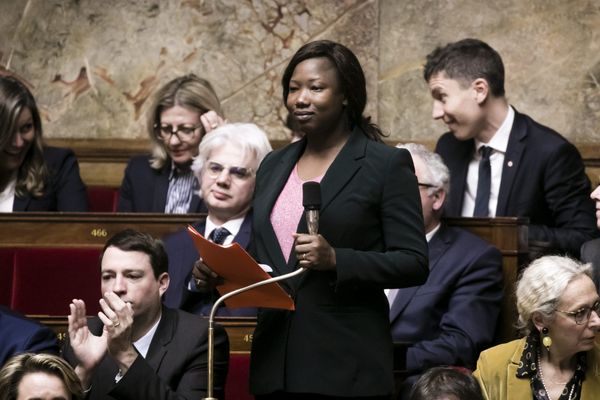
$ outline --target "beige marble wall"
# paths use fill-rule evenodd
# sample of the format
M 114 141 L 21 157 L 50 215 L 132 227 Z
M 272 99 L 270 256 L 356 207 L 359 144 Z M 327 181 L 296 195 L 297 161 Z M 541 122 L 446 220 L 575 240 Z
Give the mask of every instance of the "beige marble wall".
M 281 102 L 280 74 L 294 51 L 309 40 L 325 38 L 342 42 L 356 52 L 367 74 L 370 103 L 368 112 L 395 141 L 434 141 L 445 128 L 430 118 L 430 99 L 421 76 L 421 67 L 425 55 L 437 45 L 473 35 L 487 41 L 504 57 L 507 73 L 507 93 L 512 104 L 575 141 L 600 143 L 600 0 L 500 0 L 493 2 L 470 0 L 269 0 L 135 0 L 1 0 L 0 8 L 0 65 L 19 75 L 30 84 L 43 111 L 47 136 L 53 138 L 144 138 L 144 117 L 151 95 L 156 88 L 173 77 L 190 72 L 206 77 L 213 83 L 224 105 L 226 116 L 233 121 L 252 121 L 265 128 L 272 139 L 286 139 L 286 132 L 282 127 L 286 113 Z
M 509 101 L 520 111 L 555 129 L 576 142 L 600 142 L 600 0 L 500 0 L 489 2 L 474 0 L 412 0 L 408 1 L 380 0 L 379 123 L 400 140 L 435 140 L 444 130 L 443 124 L 431 120 L 431 106 L 421 69 L 425 56 L 436 46 L 467 37 L 477 37 L 487 42 L 499 52 L 504 59 L 506 74 L 506 90 Z
M 3 0 L 0 6 L 0 36 L 11 40 L 0 41 L 1 62 L 30 83 L 45 116 L 47 136 L 55 138 L 129 138 L 144 137 L 144 115 L 149 105 L 150 96 L 157 87 L 178 75 L 193 72 L 210 80 L 222 100 L 227 118 L 232 121 L 252 121 L 265 128 L 272 139 L 286 139 L 286 132 L 283 128 L 286 112 L 282 104 L 280 75 L 290 57 L 303 44 L 314 39 L 327 38 L 341 42 L 354 49 L 369 71 L 370 93 L 375 100 L 377 91 L 377 2 L 352 0 L 325 2 L 314 0 L 287 2 L 283 1 L 193 0 L 169 1 L 84 0 L 76 1 L 41 0 Z

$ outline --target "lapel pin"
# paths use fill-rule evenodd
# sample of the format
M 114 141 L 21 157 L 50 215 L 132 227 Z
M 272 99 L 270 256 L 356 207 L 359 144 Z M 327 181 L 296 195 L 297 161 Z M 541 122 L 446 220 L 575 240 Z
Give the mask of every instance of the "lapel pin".
M 513 162 L 509 160 L 507 164 L 508 167 L 512 167 L 513 166 Z

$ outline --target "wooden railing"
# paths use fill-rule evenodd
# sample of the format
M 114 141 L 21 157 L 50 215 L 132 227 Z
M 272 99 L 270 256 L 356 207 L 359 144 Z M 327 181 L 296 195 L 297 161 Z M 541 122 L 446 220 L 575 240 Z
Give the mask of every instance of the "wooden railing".
M 0 247 L 16 248 L 41 247 L 103 247 L 106 239 L 121 229 L 134 228 L 147 232 L 156 237 L 161 237 L 184 227 L 188 224 L 205 217 L 203 214 L 190 215 L 139 214 L 43 213 L 9 213 L 0 215 Z M 503 217 L 501 218 L 456 218 L 447 220 L 448 224 L 466 229 L 495 245 L 501 251 L 503 258 L 504 288 L 505 294 L 503 301 L 496 342 L 502 342 L 515 338 L 514 324 L 516 320 L 516 311 L 514 303 L 514 289 L 519 269 L 527 260 L 527 219 Z M 245 319 L 224 320 L 238 349 L 242 351 L 249 351 L 254 321 Z M 45 323 L 53 324 L 63 317 L 45 317 Z
M 224 327 L 228 335 L 230 343 L 230 353 L 235 354 L 249 354 L 251 345 L 253 332 L 256 325 L 256 319 L 249 317 L 216 317 L 216 322 L 220 325 Z M 53 329 L 62 345 L 68 334 L 68 323 L 67 316 L 29 315 L 27 316 Z
M 119 231 L 128 228 L 134 228 L 159 238 L 183 228 L 194 222 L 205 218 L 205 214 L 104 213 L 68 213 L 34 212 L 24 212 L 20 213 L 0 213 L 0 247 L 103 247 L 107 239 Z
M 79 161 L 82 177 L 87 186 L 96 186 L 119 187 L 123 177 L 125 166 L 131 156 L 149 153 L 150 143 L 147 139 L 51 139 L 45 141 L 50 145 L 70 148 L 74 150 Z M 593 186 L 597 186 L 600 181 L 600 143 L 576 143 L 586 166 L 586 171 Z M 282 147 L 289 142 L 282 140 L 275 140 L 270 142 L 275 149 Z M 432 150 L 435 146 L 435 141 L 415 141 L 425 145 Z M 389 145 L 396 145 L 398 141 L 387 140 Z

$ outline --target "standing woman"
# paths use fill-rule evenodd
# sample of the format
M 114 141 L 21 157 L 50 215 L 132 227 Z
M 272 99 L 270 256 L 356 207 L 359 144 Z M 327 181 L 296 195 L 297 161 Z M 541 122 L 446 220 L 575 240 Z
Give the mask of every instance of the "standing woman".
M 189 213 L 206 212 L 206 207 L 196 193 L 199 189 L 191 167 L 193 159 L 198 153 L 199 144 L 205 134 L 223 123 L 221 106 L 217 95 L 209 82 L 191 73 L 174 79 L 166 84 L 157 92 L 148 117 L 148 132 L 152 145 L 152 154 L 133 157 L 127 165 L 121 187 L 117 211 L 122 212 Z
M 266 156 L 257 173 L 254 203 L 253 242 L 255 255 L 259 261 L 272 267 L 277 276 L 301 267 L 308 270 L 284 285 L 295 300 L 295 311 L 265 309 L 260 312 L 252 344 L 250 381 L 252 392 L 260 399 L 328 398 L 333 397 L 388 398 L 393 389 L 392 356 L 388 301 L 383 289 L 424 284 L 428 274 L 427 251 L 417 183 L 409 152 L 383 145 L 380 130 L 362 115 L 366 104 L 366 87 L 364 74 L 357 58 L 349 49 L 337 43 L 323 40 L 306 44 L 294 55 L 284 73 L 282 81 L 284 103 L 306 137 Z M 319 235 L 308 235 L 302 207 L 302 184 L 307 181 L 320 181 L 322 194 Z
M 0 212 L 43 211 L 88 211 L 88 205 L 86 189 L 80 177 L 77 160 L 73 152 L 68 149 L 47 146 L 43 144 L 41 119 L 34 97 L 24 84 L 12 77 L 2 76 L 0 82 Z

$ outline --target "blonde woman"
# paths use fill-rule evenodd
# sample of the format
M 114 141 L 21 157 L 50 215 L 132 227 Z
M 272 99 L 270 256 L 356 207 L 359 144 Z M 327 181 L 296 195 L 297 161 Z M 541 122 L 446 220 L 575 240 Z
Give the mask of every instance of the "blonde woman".
M 125 212 L 190 213 L 205 212 L 206 208 L 200 198 L 194 193 L 198 191 L 197 182 L 191 169 L 192 160 L 198 153 L 199 144 L 205 134 L 223 123 L 221 106 L 217 95 L 209 82 L 192 74 L 188 74 L 170 81 L 157 92 L 148 117 L 148 132 L 152 145 L 152 154 L 134 157 L 129 161 L 121 187 L 117 211 Z

